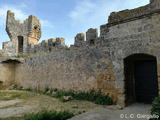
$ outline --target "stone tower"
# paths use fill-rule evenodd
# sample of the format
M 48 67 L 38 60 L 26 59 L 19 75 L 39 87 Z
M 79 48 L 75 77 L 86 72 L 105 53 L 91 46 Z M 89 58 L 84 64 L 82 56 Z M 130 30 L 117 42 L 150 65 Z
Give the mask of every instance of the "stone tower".
M 41 25 L 39 19 L 34 16 L 31 15 L 22 23 L 19 22 L 21 21 L 15 20 L 14 13 L 10 12 L 12 11 L 7 11 L 6 29 L 6 31 L 11 41 L 3 43 L 3 48 L 5 51 L 9 56 L 13 56 L 25 53 L 27 52 L 27 49 L 28 45 L 36 45 L 38 42 L 41 36 Z

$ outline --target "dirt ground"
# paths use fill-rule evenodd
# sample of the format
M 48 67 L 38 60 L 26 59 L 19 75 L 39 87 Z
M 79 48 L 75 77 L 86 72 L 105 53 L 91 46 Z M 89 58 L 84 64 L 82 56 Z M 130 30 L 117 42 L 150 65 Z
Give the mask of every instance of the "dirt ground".
M 73 113 L 78 114 L 94 109 L 95 108 L 104 107 L 106 106 L 97 105 L 91 102 L 85 101 L 72 100 L 67 102 L 62 102 L 58 99 L 45 95 L 33 92 L 22 91 L 12 90 L 1 90 L 0 93 L 0 120 L 9 120 L 13 117 L 17 117 L 22 116 L 29 113 L 36 112 L 43 110 L 52 110 L 61 111 L 68 110 Z M 19 118 L 18 120 L 20 120 Z
M 135 103 L 127 107 L 122 110 L 113 110 L 105 108 L 96 108 L 88 112 L 84 113 L 80 115 L 78 115 L 68 120 L 148 120 L 150 119 L 146 116 L 150 115 L 151 110 L 151 106 L 152 105 L 144 104 Z

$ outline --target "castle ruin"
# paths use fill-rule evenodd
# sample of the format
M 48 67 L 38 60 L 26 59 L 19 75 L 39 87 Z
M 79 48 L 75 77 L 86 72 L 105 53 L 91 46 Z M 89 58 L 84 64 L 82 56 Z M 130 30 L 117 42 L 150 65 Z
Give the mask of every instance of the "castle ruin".
M 56 88 L 64 90 L 85 91 L 94 89 L 112 97 L 115 102 L 123 107 L 134 102 L 147 103 L 151 103 L 158 94 L 160 90 L 160 0 L 150 0 L 150 4 L 134 9 L 111 13 L 108 19 L 108 23 L 100 26 L 100 36 L 98 36 L 98 29 L 89 28 L 85 35 L 84 33 L 78 33 L 75 37 L 74 45 L 72 45 L 68 48 L 65 44 L 65 38 L 51 38 L 38 43 L 41 36 L 41 26 L 38 18 L 31 16 L 22 23 L 14 19 L 14 14 L 10 11 L 7 12 L 7 17 L 6 30 L 11 41 L 3 43 L 3 48 L 0 53 L 2 57 L 0 59 L 0 69 L 1 67 L 0 76 L 0 86 L 8 86 L 12 84 L 16 84 L 24 87 L 25 88 L 30 88 L 39 90 L 47 88 Z

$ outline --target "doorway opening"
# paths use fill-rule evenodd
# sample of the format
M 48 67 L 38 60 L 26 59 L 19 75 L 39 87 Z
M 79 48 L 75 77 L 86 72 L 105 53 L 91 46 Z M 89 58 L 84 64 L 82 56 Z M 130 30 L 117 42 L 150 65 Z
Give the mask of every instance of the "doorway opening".
M 95 44 L 95 42 L 92 38 L 90 41 L 90 46 L 94 46 Z
M 23 36 L 18 36 L 18 53 L 23 53 L 23 47 L 24 41 Z
M 158 96 L 158 83 L 157 68 L 157 64 L 156 57 L 144 54 L 134 54 L 124 59 L 124 65 L 125 81 L 125 85 L 126 105 L 132 104 L 134 102 L 145 103 L 150 104 L 153 102 L 154 98 Z

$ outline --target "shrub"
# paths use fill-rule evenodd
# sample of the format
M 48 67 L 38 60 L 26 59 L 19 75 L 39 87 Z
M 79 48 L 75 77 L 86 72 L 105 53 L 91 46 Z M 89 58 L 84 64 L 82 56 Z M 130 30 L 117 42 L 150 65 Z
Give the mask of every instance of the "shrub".
M 65 120 L 70 118 L 74 116 L 74 114 L 70 112 L 66 111 L 62 112 L 50 111 L 45 111 L 47 110 L 43 111 L 42 111 L 36 114 L 32 114 L 26 115 L 24 116 L 24 120 Z
M 63 102 L 65 102 L 70 100 L 72 99 L 66 100 L 64 100 L 64 96 L 72 97 L 73 99 L 80 100 L 85 100 L 93 102 L 96 104 L 105 105 L 112 105 L 113 103 L 112 99 L 107 95 L 104 95 L 104 94 L 100 92 L 96 92 L 95 90 L 91 90 L 87 92 L 79 92 L 79 93 L 72 91 L 63 91 L 56 89 L 52 89 L 46 88 L 43 92 L 39 91 L 36 92 L 40 93 L 45 94 L 52 96 L 56 97 L 54 98 L 58 98 Z M 29 89 L 26 91 L 31 91 L 29 90 L 33 91 L 30 89 Z M 53 96 L 52 93 L 55 92 L 55 93 Z
M 50 89 L 50 94 L 52 94 L 54 90 L 52 89 Z
M 31 88 L 27 88 L 26 91 L 31 92 L 33 90 Z
M 93 102 L 96 104 L 105 105 L 109 105 L 113 104 L 113 102 L 111 98 L 107 95 L 104 95 L 100 92 L 96 92 L 93 90 L 92 90 L 88 92 L 82 92 L 78 93 L 71 91 L 66 92 L 64 91 L 57 91 L 55 95 L 54 96 L 54 97 L 62 99 L 64 95 L 65 96 L 72 96 L 74 99 L 79 100 L 85 100 Z
M 45 88 L 44 93 L 47 93 L 50 89 L 49 88 Z
M 157 97 L 156 97 L 152 104 L 151 114 L 153 115 L 157 115 L 160 116 L 160 95 Z M 160 120 L 160 118 L 158 119 L 151 119 L 154 120 Z
M 55 87 L 54 92 L 57 92 L 59 90 L 56 88 Z

